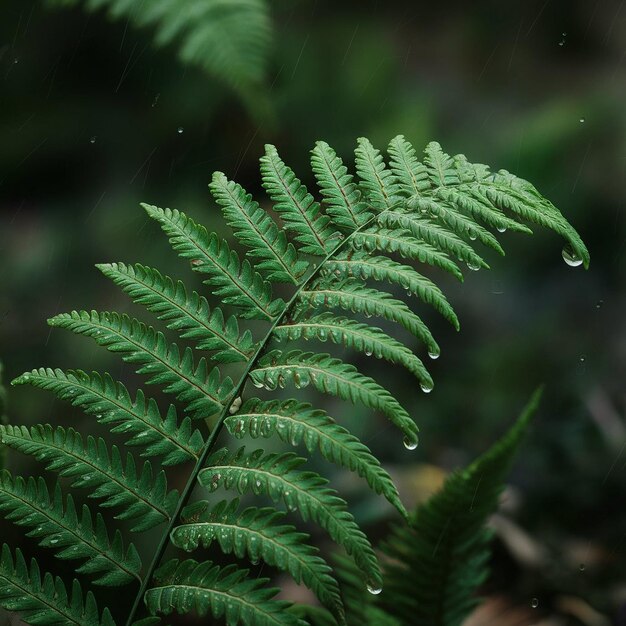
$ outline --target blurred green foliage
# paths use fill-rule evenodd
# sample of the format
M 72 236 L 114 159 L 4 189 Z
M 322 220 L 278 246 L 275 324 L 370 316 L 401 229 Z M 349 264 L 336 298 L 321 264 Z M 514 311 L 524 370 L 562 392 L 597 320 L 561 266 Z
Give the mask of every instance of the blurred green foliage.
M 442 348 L 442 357 L 430 367 L 438 386 L 425 398 L 409 379 L 389 373 L 387 382 L 420 423 L 422 445 L 412 454 L 392 437 L 379 437 L 385 422 L 364 422 L 358 413 L 339 415 L 400 476 L 409 504 L 418 462 L 451 469 L 473 458 L 502 430 L 501 420 L 539 383 L 547 384 L 543 406 L 512 480 L 516 486 L 506 510 L 547 552 L 547 562 L 520 561 L 502 537 L 493 566 L 496 573 L 487 591 L 502 592 L 527 607 L 532 597 L 542 598 L 539 612 L 556 611 L 558 596 L 576 595 L 607 615 L 615 616 L 626 601 L 626 512 L 626 422 L 623 389 L 626 356 L 624 174 L 626 141 L 625 66 L 626 14 L 621 0 L 511 3 L 451 1 L 440 5 L 400 1 L 323 3 L 312 0 L 271 4 L 274 38 L 267 83 L 274 121 L 259 121 L 234 94 L 193 65 L 180 64 L 173 49 L 153 47 L 153 33 L 79 8 L 50 12 L 40 0 L 5 0 L 0 8 L 0 203 L 0 347 L 9 379 L 39 365 L 119 370 L 119 362 L 78 339 L 46 328 L 44 320 L 55 313 L 89 305 L 100 309 L 133 310 L 122 295 L 92 267 L 97 261 L 153 262 L 175 276 L 184 274 L 139 208 L 139 200 L 180 209 L 209 226 L 217 223 L 206 186 L 214 169 L 223 171 L 253 192 L 259 191 L 258 161 L 264 142 L 272 141 L 306 184 L 311 184 L 307 156 L 316 139 L 325 139 L 348 158 L 354 137 L 366 135 L 377 145 L 401 131 L 418 147 L 436 138 L 448 153 L 461 152 L 529 179 L 564 212 L 590 247 L 593 263 L 587 273 L 562 263 L 558 238 L 540 232 L 531 239 L 506 234 L 507 259 L 487 258 L 493 270 L 474 274 L 463 285 L 443 284 L 462 321 L 458 336 L 433 316 L 428 320 Z M 10 395 L 15 419 L 26 424 L 41 421 L 70 425 L 86 418 L 44 394 L 18 388 Z M 383 535 L 390 511 L 354 491 L 355 513 Z M 133 377 L 122 366 L 120 376 L 132 387 Z M 17 468 L 26 461 L 13 456 L 10 463 Z M 370 363 L 356 363 L 367 374 Z

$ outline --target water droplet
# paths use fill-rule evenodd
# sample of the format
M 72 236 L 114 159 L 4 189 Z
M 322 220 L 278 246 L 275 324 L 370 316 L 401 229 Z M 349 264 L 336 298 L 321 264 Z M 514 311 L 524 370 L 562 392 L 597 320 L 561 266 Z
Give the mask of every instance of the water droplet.
M 91 144 L 95 144 L 96 142 L 97 138 L 94 134 L 94 136 L 91 136 L 90 141 Z
M 429 382 L 420 382 L 420 387 L 424 393 L 430 393 L 433 389 L 433 384 Z
M 180 134 L 182 134 L 184 132 L 184 128 L 181 126 L 180 125 L 177 129 L 177 133 Z
M 580 118 L 579 120 L 579 124 L 580 122 L 581 124 L 585 122 L 585 118 Z
M 253 384 L 256 388 L 260 389 L 264 387 L 264 386 L 263 382 L 257 380 L 253 380 Z
M 596 309 L 600 309 L 604 303 L 604 302 L 601 298 L 596 304 Z
M 585 361 L 585 357 L 583 354 L 579 359 L 581 363 L 584 363 Z
M 435 360 L 439 358 L 440 354 L 440 352 L 438 351 L 430 351 L 429 350 L 428 355 L 430 359 Z
M 255 484 L 257 488 L 260 488 L 261 486 L 261 482 L 260 480 L 256 480 Z
M 583 563 L 582 562 L 579 566 L 579 570 L 580 572 L 584 572 L 585 570 L 585 564 Z
M 373 353 L 371 349 L 365 349 L 364 352 L 367 357 L 368 357 L 372 356 L 372 352 Z
M 13 64 L 15 64 L 15 65 L 19 63 L 19 58 L 17 57 L 16 56 L 13 60 Z
M 475 232 L 470 230 L 468 234 L 470 240 L 474 241 L 477 239 L 477 235 Z
M 368 583 L 367 585 L 367 589 L 370 594 L 374 595 L 378 595 L 382 592 L 382 588 L 376 584 L 372 584 Z
M 497 226 L 497 231 L 500 233 L 505 233 L 507 229 L 507 227 L 505 226 Z
M 534 597 L 536 598 L 532 598 L 531 602 L 531 606 L 534 610 L 535 609 L 539 606 L 539 602 L 538 598 Z
M 577 267 L 581 265 L 583 261 L 574 251 L 569 245 L 565 245 L 562 250 L 562 256 L 566 264 L 571 267 Z
M 472 271 L 477 271 L 480 269 L 480 265 L 477 263 L 468 262 L 467 265 L 468 269 L 469 269 Z
M 417 440 L 408 437 L 404 437 L 403 442 L 404 446 L 406 449 L 411 451 L 416 449 L 418 444 Z

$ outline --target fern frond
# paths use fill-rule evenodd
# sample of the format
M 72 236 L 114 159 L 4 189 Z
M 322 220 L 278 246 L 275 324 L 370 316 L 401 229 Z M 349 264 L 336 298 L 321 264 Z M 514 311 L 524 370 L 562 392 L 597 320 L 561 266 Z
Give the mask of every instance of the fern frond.
M 339 397 L 355 404 L 360 403 L 374 410 L 382 412 L 402 431 L 408 444 L 413 446 L 417 441 L 417 427 L 406 411 L 390 393 L 372 379 L 362 374 L 352 365 L 323 353 L 304 352 L 297 350 L 286 352 L 273 350 L 260 359 L 257 367 L 249 374 L 255 386 L 273 390 L 288 383 L 298 386 L 310 383 L 320 392 Z M 432 379 L 428 374 L 428 382 L 432 388 Z
M 137 27 L 155 29 L 155 45 L 161 47 L 177 42 L 179 59 L 183 62 L 199 66 L 210 74 L 236 89 L 248 100 L 256 87 L 257 92 L 265 77 L 267 58 L 271 40 L 271 23 L 267 3 L 263 0 L 160 0 L 139 5 L 127 0 L 85 0 L 86 9 L 93 11 L 106 8 L 110 18 L 125 20 Z M 52 5 L 78 5 L 78 0 L 48 0 Z
M 379 150 L 374 148 L 368 139 L 362 137 L 357 140 L 357 147 L 355 151 L 355 167 L 360 180 L 359 186 L 363 191 L 368 203 L 379 212 L 393 207 L 400 199 L 400 188 L 391 170 L 387 169 L 383 158 Z
M 189 506 L 182 514 L 183 525 L 176 527 L 171 534 L 172 543 L 183 550 L 192 551 L 200 545 L 207 548 L 216 540 L 225 554 L 234 553 L 239 559 L 248 558 L 254 564 L 261 560 L 290 574 L 298 585 L 302 582 L 313 591 L 321 602 L 343 621 L 343 611 L 337 583 L 332 576 L 332 570 L 319 555 L 317 549 L 308 544 L 309 536 L 296 530 L 293 526 L 282 523 L 285 514 L 272 508 L 248 508 L 239 512 L 239 500 L 223 501 L 210 508 L 209 503 L 203 501 Z
M 0 606 L 9 611 L 18 611 L 31 625 L 58 626 L 116 626 L 107 608 L 100 616 L 94 595 L 89 591 L 84 600 L 82 590 L 78 581 L 73 581 L 71 596 L 69 596 L 62 580 L 46 572 L 42 578 L 39 567 L 35 559 L 28 565 L 21 551 L 17 548 L 15 560 L 8 546 L 3 544 L 0 559 Z
M 352 254 L 339 254 L 325 264 L 325 269 L 322 275 L 333 274 L 342 278 L 354 278 L 364 280 L 386 281 L 392 284 L 398 285 L 405 289 L 409 296 L 414 294 L 422 300 L 433 307 L 458 330 L 460 326 L 458 318 L 446 297 L 434 283 L 420 274 L 411 267 L 382 256 L 372 256 L 363 252 Z
M 89 436 L 85 447 L 81 435 L 74 430 L 58 427 L 54 429 L 49 425 L 38 425 L 31 428 L 7 426 L 0 427 L 0 438 L 8 446 L 22 453 L 31 455 L 46 464 L 46 468 L 72 479 L 72 486 L 90 489 L 90 497 L 104 499 L 100 506 L 122 508 L 115 519 L 134 520 L 133 531 L 142 531 L 153 527 L 169 519 L 179 496 L 176 491 L 168 492 L 165 474 L 162 470 L 154 477 L 150 461 L 145 462 L 138 471 L 133 457 L 128 453 L 125 465 L 120 452 L 116 446 L 111 446 L 110 451 L 103 439 L 95 439 Z
M 234 565 L 220 567 L 208 561 L 200 563 L 193 560 L 180 561 L 172 560 L 163 565 L 156 574 L 158 585 L 148 590 L 145 597 L 146 606 L 153 615 L 158 613 L 169 614 L 173 612 L 186 613 L 194 610 L 201 616 L 210 614 L 217 619 L 222 618 L 228 626 L 248 625 L 261 626 L 306 626 L 306 624 L 287 611 L 289 603 L 272 599 L 279 590 L 265 587 L 268 579 L 248 577 L 248 570 L 243 570 Z
M 248 493 L 268 495 L 275 503 L 282 500 L 289 511 L 298 512 L 305 522 L 311 520 L 327 531 L 331 538 L 340 545 L 353 557 L 368 579 L 375 585 L 381 580 L 376 557 L 367 538 L 346 509 L 346 503 L 328 486 L 328 481 L 314 472 L 298 470 L 305 460 L 292 453 L 277 454 L 273 453 L 265 455 L 263 450 L 256 450 L 248 455 L 243 447 L 233 454 L 224 448 L 213 454 L 199 476 L 200 483 L 211 491 L 215 491 L 219 486 L 229 489 L 234 489 L 241 495 Z
M 453 255 L 470 266 L 489 269 L 488 265 L 474 250 L 468 243 L 446 228 L 419 214 L 404 211 L 399 210 L 390 210 L 379 216 L 379 221 L 392 230 L 398 226 L 410 232 L 412 236 L 449 255 Z
M 127 293 L 135 302 L 144 306 L 150 311 L 157 314 L 158 318 L 167 322 L 167 327 L 178 332 L 181 338 L 195 340 L 197 350 L 215 351 L 211 358 L 220 362 L 230 362 L 247 361 L 254 353 L 256 347 L 249 329 L 240 334 L 239 325 L 235 316 L 231 316 L 226 319 L 218 306 L 211 311 L 207 300 L 194 291 L 189 297 L 183 283 L 161 275 L 157 270 L 138 264 L 131 266 L 120 263 L 96 265 L 104 275 L 111 279 Z
M 382 549 L 394 560 L 385 567 L 384 592 L 379 601 L 386 610 L 403 621 L 418 626 L 459 626 L 478 602 L 474 592 L 487 576 L 487 563 L 492 532 L 484 527 L 485 521 L 495 509 L 513 458 L 539 402 L 540 396 L 539 390 L 533 396 L 517 421 L 505 436 L 486 453 L 464 470 L 453 473 L 446 481 L 443 488 L 418 509 L 407 527 L 395 526 Z
M 312 151 L 311 163 L 319 189 L 327 208 L 327 212 L 335 226 L 351 231 L 365 224 L 373 215 L 369 209 L 351 175 L 341 159 L 329 145 L 322 141 L 318 141 Z
M 115 381 L 107 374 L 101 375 L 95 372 L 90 375 L 80 370 L 64 372 L 60 369 L 40 368 L 24 374 L 14 380 L 12 384 L 29 384 L 35 387 L 51 391 L 59 398 L 70 402 L 96 417 L 97 421 L 103 424 L 117 424 L 111 428 L 111 433 L 134 435 L 124 443 L 129 446 L 141 447 L 141 456 L 148 457 L 163 455 L 162 464 L 166 466 L 174 465 L 198 458 L 204 442 L 199 431 L 193 428 L 190 418 L 185 418 L 179 426 L 174 405 L 170 405 L 165 420 L 161 416 L 160 411 L 155 401 L 145 397 L 142 390 L 138 390 L 134 402 L 124 384 Z
M 227 179 L 221 172 L 215 172 L 209 187 L 216 201 L 221 207 L 227 223 L 232 229 L 238 241 L 249 249 L 248 255 L 262 260 L 256 266 L 256 270 L 263 273 L 269 281 L 280 281 L 298 284 L 298 280 L 307 270 L 308 264 L 298 258 L 298 254 L 292 244 L 288 243 L 284 231 L 278 229 L 274 221 L 240 185 Z
M 328 217 L 321 212 L 321 208 L 290 168 L 281 160 L 275 147 L 268 144 L 265 148 L 265 154 L 260 160 L 263 186 L 274 203 L 273 209 L 278 212 L 285 224 L 285 228 L 295 233 L 295 239 L 301 244 L 300 248 L 301 252 L 321 256 L 325 256 L 337 242 L 337 233 L 333 230 Z
M 315 285 L 310 289 L 304 289 L 299 293 L 300 302 L 310 307 L 339 308 L 369 317 L 376 316 L 401 325 L 409 332 L 425 344 L 430 355 L 440 355 L 440 349 L 426 325 L 404 302 L 396 299 L 389 293 L 365 287 L 361 281 L 353 280 L 346 280 L 339 283 L 326 286 Z
M 65 505 L 60 485 L 56 485 L 51 499 L 45 480 L 41 477 L 36 481 L 32 476 L 26 481 L 20 477 L 12 478 L 8 471 L 3 471 L 0 475 L 0 509 L 7 519 L 18 525 L 33 528 L 26 535 L 38 539 L 40 546 L 57 551 L 55 557 L 65 560 L 88 559 L 76 572 L 100 575 L 93 584 L 120 586 L 140 579 L 141 560 L 133 544 L 125 551 L 121 533 L 117 530 L 111 544 L 102 515 L 97 513 L 95 527 L 90 509 L 83 504 L 80 519 L 72 498 L 68 493 Z
M 213 233 L 209 234 L 204 227 L 196 224 L 193 220 L 177 210 L 163 209 L 146 204 L 142 204 L 148 215 L 160 223 L 173 248 L 180 256 L 191 260 L 192 270 L 209 275 L 205 283 L 215 288 L 214 293 L 220 296 L 223 302 L 241 308 L 243 318 L 258 318 L 270 320 L 277 316 L 285 306 L 282 300 L 272 300 L 271 287 L 252 266 L 247 259 L 241 261 L 235 251 L 231 250 L 227 242 Z
M 324 458 L 331 462 L 355 472 L 365 479 L 374 492 L 383 495 L 405 517 L 406 512 L 393 481 L 367 446 L 337 423 L 323 411 L 313 408 L 308 404 L 298 402 L 294 400 L 265 402 L 257 399 L 252 399 L 247 401 L 236 414 L 226 418 L 225 424 L 231 435 L 241 438 L 247 434 L 253 438 L 269 437 L 276 433 L 285 442 L 293 446 L 303 444 L 310 453 L 319 451 Z
M 49 320 L 50 326 L 63 328 L 79 334 L 91 337 L 100 345 L 106 347 L 109 351 L 121 353 L 123 361 L 140 364 L 137 372 L 148 376 L 147 384 L 157 384 L 162 386 L 164 391 L 172 394 L 178 399 L 186 403 L 184 408 L 195 419 L 204 419 L 219 411 L 232 390 L 232 382 L 229 377 L 220 382 L 220 373 L 217 367 L 209 371 L 207 361 L 202 357 L 196 366 L 191 348 L 186 348 L 181 357 L 177 343 L 168 344 L 165 336 L 135 319 L 115 313 L 79 312 L 74 311 L 68 314 L 60 314 Z
M 415 148 L 401 134 L 392 139 L 388 147 L 388 152 L 390 156 L 390 168 L 397 180 L 401 192 L 408 197 L 419 195 L 430 188 L 430 183 L 426 166 L 417 159 Z
M 424 384 L 428 385 L 432 384 L 432 379 L 421 360 L 401 343 L 378 328 L 367 324 L 360 323 L 342 316 L 336 316 L 330 313 L 322 313 L 315 316 L 287 324 L 276 326 L 274 332 L 276 340 L 294 341 L 302 338 L 306 340 L 315 339 L 324 342 L 329 340 L 336 344 L 358 351 L 366 355 L 402 365 Z M 300 380 L 299 385 L 307 384 L 308 380 Z
M 365 249 L 370 252 L 377 250 L 383 252 L 398 254 L 403 257 L 440 268 L 462 281 L 464 277 L 457 265 L 446 254 L 427 244 L 416 239 L 407 231 L 397 228 L 393 230 L 382 227 L 372 227 L 366 231 L 362 231 L 355 235 L 351 242 L 352 247 L 357 250 Z

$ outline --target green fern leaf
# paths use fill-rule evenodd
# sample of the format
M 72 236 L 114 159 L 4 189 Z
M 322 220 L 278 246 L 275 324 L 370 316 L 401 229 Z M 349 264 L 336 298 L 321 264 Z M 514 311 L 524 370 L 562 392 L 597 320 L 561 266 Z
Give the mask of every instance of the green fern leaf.
M 91 490 L 90 497 L 102 499 L 101 507 L 119 507 L 123 509 L 115 518 L 125 520 L 136 520 L 132 531 L 142 531 L 153 527 L 169 519 L 179 496 L 176 491 L 167 492 L 166 474 L 161 470 L 154 479 L 150 461 L 145 462 L 138 474 L 134 458 L 129 453 L 124 465 L 119 449 L 112 445 L 110 454 L 105 441 L 88 436 L 86 448 L 81 437 L 75 430 L 58 427 L 54 429 L 49 425 L 38 425 L 31 428 L 7 426 L 0 427 L 0 438 L 8 446 L 25 454 L 32 455 L 46 464 L 46 469 L 58 472 L 60 476 L 73 478 L 72 486 Z
M 342 316 L 336 316 L 330 313 L 323 313 L 306 319 L 275 327 L 274 335 L 277 340 L 285 340 L 294 341 L 302 338 L 306 340 L 315 339 L 324 342 L 329 340 L 335 343 L 358 351 L 366 355 L 402 365 L 416 377 L 419 381 L 428 386 L 432 384 L 432 379 L 421 360 L 400 342 L 388 335 L 378 328 L 367 324 L 363 324 Z M 306 381 L 300 379 L 300 386 Z
M 315 201 L 289 167 L 281 160 L 275 147 L 267 144 L 265 154 L 260 160 L 263 185 L 274 204 L 273 208 L 279 213 L 285 224 L 286 229 L 294 232 L 296 241 L 301 244 L 300 249 L 303 253 L 307 253 L 319 256 L 325 256 L 338 242 L 337 237 L 338 233 L 332 229 L 329 218 L 322 213 L 319 203 Z
M 162 47 L 177 41 L 179 58 L 182 62 L 196 65 L 236 89 L 250 106 L 254 88 L 257 92 L 265 77 L 267 58 L 271 40 L 271 24 L 267 3 L 263 0 L 161 0 L 140 5 L 128 0 L 85 0 L 86 9 L 93 11 L 106 8 L 111 18 L 124 20 L 137 27 L 156 29 L 155 44 Z M 51 4 L 60 6 L 77 4 L 79 0 L 48 0 Z
M 231 434 L 238 438 L 248 435 L 254 438 L 271 436 L 275 433 L 285 442 L 293 446 L 303 443 L 310 454 L 319 451 L 324 458 L 331 462 L 355 472 L 364 478 L 375 493 L 384 495 L 391 504 L 405 517 L 406 512 L 393 482 L 376 458 L 364 444 L 338 424 L 323 411 L 314 409 L 310 405 L 293 400 L 264 402 L 257 399 L 250 399 L 244 404 L 236 415 L 229 416 L 224 422 Z
M 332 570 L 318 554 L 317 550 L 307 543 L 309 536 L 296 531 L 295 527 L 281 523 L 286 514 L 271 508 L 248 508 L 239 512 L 239 500 L 221 501 L 211 508 L 208 502 L 200 502 L 187 507 L 182 516 L 184 524 L 175 528 L 171 533 L 172 544 L 189 552 L 201 545 L 207 549 L 214 540 L 218 542 L 222 551 L 227 554 L 234 553 L 239 559 L 248 558 L 253 564 L 262 560 L 269 565 L 289 573 L 298 585 L 301 581 L 314 592 L 321 602 L 343 621 L 343 612 L 338 586 L 332 575 Z
M 414 238 L 409 231 L 397 228 L 393 230 L 382 227 L 372 227 L 366 231 L 362 231 L 354 235 L 351 242 L 352 247 L 357 250 L 365 249 L 369 252 L 378 251 L 398 254 L 403 257 L 440 268 L 462 281 L 464 277 L 457 265 L 444 253 L 429 245 Z M 385 212 L 379 216 L 379 221 L 385 223 Z
M 426 325 L 405 303 L 392 297 L 389 293 L 365 287 L 361 281 L 353 280 L 345 280 L 338 283 L 325 286 L 314 285 L 311 289 L 303 289 L 299 295 L 301 303 L 310 307 L 340 308 L 344 310 L 362 314 L 367 317 L 376 316 L 399 324 L 425 344 L 431 355 L 440 355 L 440 349 Z
M 352 254 L 341 254 L 326 263 L 322 275 L 335 275 L 341 278 L 355 278 L 365 280 L 385 281 L 401 286 L 409 296 L 414 294 L 426 303 L 431 305 L 458 330 L 460 326 L 459 321 L 452 307 L 445 296 L 437 286 L 431 281 L 417 272 L 411 267 L 382 256 L 371 256 L 363 251 Z
M 361 193 L 342 161 L 326 142 L 318 141 L 312 152 L 311 164 L 322 196 L 327 207 L 327 212 L 335 226 L 351 231 L 365 224 L 373 215 L 362 198 Z
M 77 569 L 77 573 L 100 574 L 93 584 L 115 586 L 124 585 L 140 579 L 141 559 L 132 543 L 125 552 L 121 533 L 117 530 L 111 544 L 103 517 L 98 513 L 94 527 L 92 515 L 87 506 L 83 505 L 80 520 L 70 494 L 64 504 L 60 485 L 56 485 L 51 499 L 44 479 L 40 477 L 37 481 L 31 476 L 26 481 L 20 477 L 13 478 L 6 470 L 0 474 L 0 508 L 7 519 L 20 526 L 33 527 L 26 535 L 38 539 L 41 547 L 54 549 L 58 559 L 89 559 Z
M 391 170 L 387 169 L 383 158 L 379 150 L 375 149 L 367 138 L 360 137 L 357 142 L 357 147 L 355 151 L 355 160 L 356 170 L 360 179 L 360 186 L 369 204 L 379 212 L 393 207 L 401 198 L 400 193 L 401 189 Z
M 394 561 L 386 566 L 384 579 L 385 593 L 380 596 L 381 605 L 392 615 L 417 626 L 459 626 L 478 602 L 474 591 L 486 579 L 489 548 L 492 532 L 483 527 L 489 515 L 495 510 L 515 453 L 538 405 L 540 394 L 539 390 L 534 395 L 518 420 L 505 436 L 486 453 L 465 469 L 454 473 L 447 479 L 443 488 L 418 509 L 408 526 L 394 528 L 383 549 Z
M 95 372 L 90 375 L 79 370 L 64 372 L 60 369 L 40 368 L 24 374 L 15 380 L 11 384 L 29 384 L 35 387 L 51 391 L 59 398 L 70 402 L 96 417 L 97 421 L 103 424 L 117 424 L 111 429 L 111 433 L 130 434 L 134 435 L 124 443 L 129 446 L 142 448 L 141 457 L 149 457 L 163 455 L 162 464 L 166 466 L 179 464 L 193 459 L 197 460 L 204 442 L 199 431 L 192 428 L 191 418 L 185 418 L 179 426 L 174 405 L 170 405 L 165 419 L 162 418 L 156 402 L 152 399 L 146 399 L 142 391 L 138 390 L 135 401 L 132 400 L 128 391 L 122 383 L 114 381 L 108 374 L 101 375 Z
M 8 546 L 3 544 L 0 559 L 0 606 L 9 611 L 18 611 L 31 625 L 54 626 L 116 626 L 107 608 L 100 616 L 93 593 L 88 592 L 84 601 L 82 590 L 78 581 L 74 580 L 70 597 L 62 580 L 47 573 L 42 577 L 36 560 L 32 559 L 29 567 L 21 551 L 17 548 L 15 561 Z
M 401 135 L 397 135 L 390 143 L 388 147 L 388 152 L 390 156 L 390 168 L 397 180 L 401 192 L 408 197 L 421 194 L 431 187 L 426 166 L 417 159 L 415 148 Z
M 264 455 L 264 450 L 256 450 L 248 455 L 243 447 L 233 454 L 224 448 L 211 456 L 205 469 L 199 473 L 199 482 L 211 491 L 215 491 L 219 486 L 237 490 L 242 496 L 250 492 L 256 495 L 266 495 L 276 502 L 282 500 L 289 511 L 297 511 L 305 521 L 311 520 L 327 531 L 331 538 L 344 548 L 355 560 L 372 584 L 377 584 L 381 579 L 376 557 L 367 538 L 346 509 L 346 503 L 328 486 L 328 481 L 315 473 L 297 469 L 306 461 L 292 453 Z
M 162 275 L 156 270 L 137 264 L 131 267 L 118 262 L 114 264 L 97 264 L 98 268 L 124 290 L 136 303 L 144 305 L 149 311 L 156 313 L 159 319 L 167 322 L 167 327 L 178 332 L 181 338 L 195 340 L 197 350 L 217 351 L 211 357 L 220 362 L 246 361 L 254 354 L 256 346 L 248 329 L 241 335 L 236 317 L 230 316 L 226 321 L 220 308 L 215 308 L 211 311 L 206 299 L 195 292 L 188 297 L 183 283 Z
M 241 308 L 243 318 L 258 318 L 270 320 L 277 316 L 284 309 L 284 302 L 280 299 L 272 300 L 271 287 L 252 266 L 246 258 L 242 263 L 235 251 L 231 250 L 225 240 L 220 238 L 214 233 L 209 234 L 205 228 L 199 225 L 178 210 L 162 209 L 150 205 L 142 204 L 148 215 L 159 222 L 163 230 L 168 236 L 173 249 L 182 257 L 190 259 L 193 271 L 209 275 L 205 283 L 215 288 L 214 293 L 222 298 L 222 302 Z
M 412 445 L 417 442 L 417 427 L 406 411 L 391 394 L 372 379 L 358 372 L 353 365 L 344 363 L 340 360 L 323 353 L 318 354 L 296 350 L 285 352 L 273 350 L 260 359 L 257 367 L 249 374 L 255 386 L 273 390 L 277 387 L 282 387 L 288 382 L 300 387 L 310 382 L 319 392 L 339 397 L 355 404 L 360 403 L 372 409 L 383 413 L 404 433 L 407 444 Z M 428 383 L 432 389 L 432 379 L 428 374 Z
M 195 419 L 204 419 L 219 411 L 232 391 L 232 382 L 229 377 L 220 382 L 220 373 L 217 367 L 209 372 L 206 360 L 201 357 L 196 368 L 191 348 L 186 348 L 181 357 L 177 343 L 168 345 L 164 335 L 136 320 L 116 313 L 78 312 L 74 311 L 68 314 L 60 314 L 49 320 L 50 326 L 64 328 L 75 333 L 91 337 L 100 345 L 106 347 L 109 351 L 122 353 L 124 361 L 139 364 L 138 373 L 148 375 L 147 384 L 161 384 L 165 392 L 173 394 L 176 398 L 186 403 L 185 409 Z
M 393 230 L 397 227 L 407 230 L 414 237 L 447 254 L 456 256 L 460 260 L 472 267 L 489 269 L 488 265 L 474 250 L 469 244 L 446 228 L 421 215 L 417 215 L 408 211 L 390 210 L 379 216 L 379 221 L 389 228 Z
M 220 172 L 214 172 L 212 182 L 209 186 L 216 201 L 221 207 L 227 223 L 232 229 L 238 241 L 249 249 L 249 255 L 262 260 L 255 268 L 264 274 L 271 281 L 279 281 L 297 284 L 299 279 L 307 269 L 308 263 L 299 259 L 298 254 L 292 244 L 288 243 L 284 231 L 278 229 L 274 221 L 240 185 L 229 180 Z
M 278 590 L 265 587 L 268 579 L 248 577 L 248 570 L 242 570 L 233 565 L 220 567 L 208 561 L 200 563 L 193 560 L 180 561 L 172 560 L 163 565 L 156 574 L 159 585 L 148 590 L 145 597 L 146 606 L 152 614 L 160 613 L 169 614 L 175 611 L 179 613 L 187 613 L 194 610 L 201 616 L 210 614 L 217 619 L 224 619 L 227 626 L 237 626 L 241 624 L 248 626 L 306 626 L 306 624 L 285 610 L 290 606 L 287 602 L 272 600 Z

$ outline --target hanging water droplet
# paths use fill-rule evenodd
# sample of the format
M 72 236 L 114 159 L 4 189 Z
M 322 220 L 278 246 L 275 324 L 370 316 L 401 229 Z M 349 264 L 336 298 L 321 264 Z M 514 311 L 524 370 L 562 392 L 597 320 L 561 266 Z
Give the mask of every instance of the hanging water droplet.
M 180 134 L 182 134 L 184 132 L 184 128 L 181 126 L 180 125 L 177 129 L 177 133 Z
M 261 482 L 260 480 L 256 480 L 255 483 L 256 487 L 259 488 L 261 487 Z
M 370 349 L 365 349 L 364 352 L 367 357 L 373 356 L 372 355 L 372 350 Z
M 408 437 L 404 437 L 403 442 L 404 446 L 406 449 L 411 451 L 416 449 L 418 444 L 417 440 Z
M 596 309 L 600 309 L 604 303 L 604 302 L 601 298 L 596 304 Z
M 581 363 L 584 363 L 585 361 L 585 357 L 583 354 L 579 359 Z
M 377 584 L 373 584 L 369 583 L 367 585 L 367 589 L 370 594 L 374 595 L 378 595 L 382 592 L 382 588 Z
M 534 597 L 536 598 L 532 598 L 531 602 L 531 606 L 534 610 L 535 609 L 539 606 L 539 602 L 538 598 Z
M 507 229 L 507 227 L 505 226 L 497 226 L 497 231 L 500 233 L 505 233 Z
M 469 237 L 470 240 L 475 241 L 477 238 L 477 234 L 472 230 L 471 229 L 468 233 Z
M 468 262 L 467 265 L 468 269 L 469 269 L 472 271 L 477 271 L 480 269 L 480 265 L 477 263 Z
M 91 136 L 90 141 L 91 144 L 95 144 L 97 139 L 97 136 L 93 135 L 95 136 Z
M 424 393 L 430 393 L 433 389 L 433 384 L 428 382 L 420 382 L 420 387 Z
M 439 358 L 440 354 L 440 352 L 438 351 L 430 351 L 429 350 L 428 355 L 430 359 L 435 360 Z
M 580 572 L 584 572 L 585 570 L 585 564 L 583 563 L 582 562 L 579 566 L 579 570 Z
M 581 265 L 583 261 L 582 260 L 571 247 L 570 245 L 565 245 L 562 250 L 562 256 L 566 264 L 571 267 L 577 267 Z
M 580 118 L 579 120 L 579 124 L 580 122 L 581 124 L 585 122 L 585 118 Z

